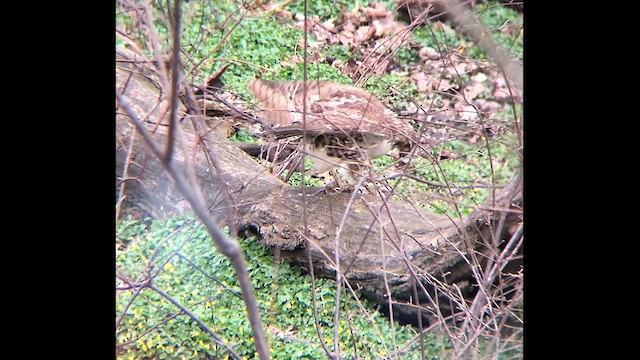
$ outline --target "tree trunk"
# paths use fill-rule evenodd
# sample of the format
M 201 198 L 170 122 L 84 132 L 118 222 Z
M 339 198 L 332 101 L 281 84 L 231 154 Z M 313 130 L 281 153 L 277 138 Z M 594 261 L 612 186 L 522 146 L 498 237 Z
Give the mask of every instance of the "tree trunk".
M 198 137 L 190 116 L 181 108 L 183 136 L 179 136 L 172 160 L 184 168 L 185 174 L 192 167 L 202 193 L 219 225 L 228 225 L 242 235 L 255 234 L 265 246 L 273 248 L 278 255 L 307 269 L 307 248 L 313 263 L 314 275 L 336 279 L 337 273 L 364 296 L 387 308 L 390 297 L 393 301 L 394 317 L 404 322 L 416 323 L 419 309 L 424 324 L 436 304 L 445 316 L 456 311 L 454 304 L 436 289 L 440 283 L 458 287 L 463 295 L 471 298 L 477 290 L 474 270 L 467 259 L 475 256 L 480 257 L 513 235 L 519 222 L 518 212 L 507 211 L 522 206 L 521 181 L 515 180 L 502 189 L 495 201 L 485 206 L 490 210 L 478 210 L 465 218 L 453 219 L 414 206 L 408 201 L 394 201 L 386 199 L 384 194 L 326 193 L 310 188 L 291 187 L 266 171 L 259 163 L 214 130 Z M 127 203 L 136 206 L 155 217 L 161 217 L 168 212 L 184 212 L 188 206 L 158 159 L 153 156 L 129 119 L 119 108 L 116 114 L 116 177 L 125 183 L 124 192 L 118 183 L 118 199 L 124 195 Z M 140 68 L 118 66 L 116 70 L 116 91 L 120 92 L 140 119 L 144 118 L 147 129 L 154 134 L 154 139 L 161 147 L 166 146 L 169 106 L 157 83 L 144 76 Z

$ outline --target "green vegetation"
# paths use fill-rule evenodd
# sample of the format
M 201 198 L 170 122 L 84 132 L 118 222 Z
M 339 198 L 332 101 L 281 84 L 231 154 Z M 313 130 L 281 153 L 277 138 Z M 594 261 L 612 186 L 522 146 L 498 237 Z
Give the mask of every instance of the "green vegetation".
M 408 80 L 407 74 L 395 73 L 392 73 L 381 76 L 371 76 L 365 85 L 365 89 L 377 95 L 386 101 L 390 107 L 398 109 L 405 109 L 411 100 L 419 96 L 416 87 L 415 82 Z
M 414 177 L 423 180 L 423 182 L 408 178 L 396 179 L 391 179 L 387 182 L 396 189 L 396 193 L 401 194 L 423 195 L 412 196 L 419 205 L 426 206 L 436 213 L 442 213 L 454 217 L 458 217 L 458 210 L 462 216 L 470 214 L 476 206 L 491 195 L 490 184 L 504 184 L 510 177 L 519 162 L 518 154 L 510 148 L 512 140 L 505 136 L 490 139 L 488 152 L 485 146 L 472 145 L 467 142 L 459 140 L 451 140 L 430 149 L 431 156 L 435 157 L 443 150 L 455 151 L 458 156 L 436 162 L 432 159 L 417 158 L 412 162 L 412 166 L 408 173 Z M 386 156 L 374 160 L 374 166 L 378 172 L 382 173 L 394 163 L 392 157 Z M 426 194 L 435 194 L 448 200 L 439 199 L 422 202 Z
M 342 13 L 351 9 L 354 7 L 354 1 L 350 0 L 338 0 L 334 1 L 320 0 L 307 0 L 307 10 L 310 17 L 316 15 L 321 19 L 339 18 Z M 294 1 L 288 3 L 284 8 L 294 14 L 294 16 L 298 14 L 304 14 L 304 1 Z
M 194 55 L 194 59 L 208 59 L 204 57 L 210 55 L 208 64 L 202 70 L 203 74 L 211 73 L 222 63 L 232 62 L 224 77 L 228 89 L 240 93 L 246 93 L 245 85 L 250 79 L 266 69 L 272 72 L 285 66 L 299 50 L 296 43 L 302 39 L 302 31 L 291 24 L 282 24 L 269 15 L 252 15 L 244 18 L 233 28 L 218 28 L 207 38 L 206 43 L 197 48 Z M 224 59 L 219 62 L 211 60 L 217 58 Z M 217 49 L 211 55 L 211 49 Z
M 313 168 L 313 162 L 310 157 L 306 156 L 304 159 L 304 163 L 306 172 L 305 177 L 304 186 L 319 187 L 323 185 L 324 181 L 319 177 L 314 177 L 310 175 Z M 292 186 L 302 186 L 302 173 L 295 170 L 289 179 L 288 184 Z M 286 176 L 288 170 L 285 170 L 283 176 L 287 177 Z
M 432 48 L 438 51 L 446 53 L 453 49 L 457 48 L 460 44 L 458 33 L 446 24 L 442 24 L 436 27 L 433 23 L 428 23 L 424 26 L 416 28 L 412 33 L 415 39 L 423 46 Z
M 225 342 L 244 358 L 253 358 L 255 351 L 249 324 L 237 279 L 228 259 L 216 250 L 204 226 L 190 218 L 173 217 L 162 221 L 152 221 L 148 224 L 130 218 L 117 223 L 116 237 L 119 248 L 116 254 L 117 272 L 133 281 L 143 281 L 150 268 L 154 277 L 153 284 L 191 311 Z M 270 253 L 253 238 L 240 240 L 243 249 L 265 327 L 277 330 L 267 333 L 273 358 L 320 359 L 327 358 L 318 340 L 312 310 L 313 306 L 311 282 L 309 276 L 285 262 L 277 264 Z M 147 287 L 134 297 L 135 289 L 119 290 L 116 296 L 116 318 L 124 315 L 116 334 L 118 344 L 128 343 L 117 350 L 120 359 L 156 358 L 163 359 L 223 358 L 228 354 L 192 320 L 166 299 Z M 394 341 L 400 348 L 416 336 L 415 330 L 407 326 L 391 325 L 387 319 L 374 310 L 375 306 L 363 299 L 361 308 L 348 290 L 343 292 L 340 301 L 339 346 L 343 354 L 349 358 L 357 353 L 361 358 L 370 359 L 388 357 L 394 348 Z M 335 299 L 335 283 L 324 279 L 316 279 L 315 286 L 317 314 L 323 338 L 332 349 Z M 427 359 L 443 358 L 449 346 L 444 338 L 426 334 L 424 338 Z M 419 359 L 419 342 L 413 342 L 406 354 L 400 356 L 404 359 Z M 118 286 L 124 286 L 123 281 L 117 280 Z
M 229 140 L 233 142 L 257 142 L 257 139 L 253 136 L 247 132 L 248 131 L 240 127 L 233 135 L 229 137 Z
M 351 79 L 345 74 L 338 69 L 325 63 L 317 62 L 315 63 L 307 63 L 307 79 L 312 80 L 316 79 L 319 80 L 327 80 L 341 83 L 350 84 L 352 83 Z M 279 69 L 273 75 L 263 76 L 267 79 L 290 80 L 303 80 L 304 76 L 303 63 L 296 63 L 298 64 L 285 66 Z
M 352 58 L 352 52 L 346 47 L 342 45 L 336 44 L 328 44 L 323 47 L 322 52 L 323 55 L 328 58 L 332 58 L 336 60 L 346 61 Z

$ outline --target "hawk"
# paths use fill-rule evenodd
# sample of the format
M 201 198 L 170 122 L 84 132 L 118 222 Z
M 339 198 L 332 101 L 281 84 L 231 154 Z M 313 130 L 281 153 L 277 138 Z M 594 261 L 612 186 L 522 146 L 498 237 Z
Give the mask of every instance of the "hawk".
M 339 175 L 349 187 L 357 183 L 357 176 L 364 176 L 364 170 L 371 167 L 371 160 L 387 154 L 395 148 L 404 151 L 409 150 L 417 135 L 411 124 L 401 120 L 378 99 L 373 95 L 356 87 L 328 81 L 277 81 L 258 79 L 252 79 L 247 87 L 257 100 L 258 114 L 269 122 L 278 139 L 293 137 L 304 137 L 301 148 L 313 161 L 313 176 L 332 171 L 334 175 Z M 303 112 L 306 112 L 306 119 L 303 123 Z M 335 177 L 339 184 L 339 177 Z

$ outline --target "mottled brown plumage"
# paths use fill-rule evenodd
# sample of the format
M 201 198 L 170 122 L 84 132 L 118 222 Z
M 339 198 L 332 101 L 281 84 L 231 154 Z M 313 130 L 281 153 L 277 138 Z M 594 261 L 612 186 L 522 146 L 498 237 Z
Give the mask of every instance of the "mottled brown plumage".
M 370 160 L 388 153 L 396 146 L 406 150 L 416 136 L 415 129 L 408 123 L 399 119 L 373 95 L 356 87 L 327 81 L 310 81 L 306 83 L 299 81 L 272 81 L 253 78 L 248 85 L 249 90 L 256 97 L 258 114 L 270 122 L 278 138 L 306 135 L 304 149 L 314 162 L 314 172 L 318 174 L 336 167 L 344 167 L 360 173 L 364 165 L 370 165 Z M 303 125 L 303 105 L 306 106 L 306 125 Z M 346 180 L 350 184 L 355 180 L 352 173 Z M 304 101 L 306 86 L 306 105 Z

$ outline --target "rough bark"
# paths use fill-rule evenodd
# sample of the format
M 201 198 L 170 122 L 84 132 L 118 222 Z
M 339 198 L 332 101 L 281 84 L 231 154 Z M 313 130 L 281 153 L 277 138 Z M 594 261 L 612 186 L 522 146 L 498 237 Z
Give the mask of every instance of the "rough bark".
M 277 250 L 277 254 L 307 268 L 306 249 L 310 250 L 315 276 L 336 278 L 337 268 L 348 282 L 364 296 L 382 305 L 387 304 L 391 295 L 396 319 L 415 323 L 417 311 L 415 294 L 418 293 L 424 321 L 428 321 L 429 297 L 439 300 L 439 308 L 446 315 L 454 310 L 446 297 L 439 298 L 434 283 L 457 284 L 464 295 L 473 295 L 476 290 L 473 272 L 467 258 L 487 252 L 496 241 L 509 240 L 519 223 L 518 212 L 498 211 L 522 207 L 521 182 L 515 181 L 504 188 L 493 202 L 486 206 L 494 211 L 478 211 L 464 218 L 453 219 L 413 206 L 409 201 L 385 200 L 383 194 L 353 193 L 324 193 L 312 188 L 297 188 L 289 186 L 268 172 L 256 161 L 214 130 L 197 137 L 190 116 L 181 108 L 183 136 L 172 159 L 188 172 L 191 163 L 211 213 L 220 225 L 229 224 L 241 234 L 255 233 L 264 245 Z M 116 177 L 127 181 L 125 191 L 126 201 L 157 217 L 161 217 L 167 212 L 184 212 L 188 206 L 157 159 L 147 150 L 141 136 L 136 136 L 131 120 L 119 109 L 116 113 Z M 143 74 L 142 69 L 116 65 L 116 90 L 122 93 L 140 118 L 144 118 L 156 141 L 163 146 L 166 142 L 167 102 L 158 84 Z M 502 229 L 495 239 L 496 228 L 500 222 Z

